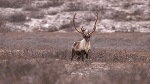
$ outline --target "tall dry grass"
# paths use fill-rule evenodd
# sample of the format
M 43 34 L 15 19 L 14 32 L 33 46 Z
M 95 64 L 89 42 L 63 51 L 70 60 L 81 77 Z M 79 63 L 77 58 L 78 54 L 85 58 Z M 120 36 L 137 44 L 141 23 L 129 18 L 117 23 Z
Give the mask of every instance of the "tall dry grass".
M 138 56 L 131 53 L 127 53 L 127 51 L 115 51 L 111 52 L 107 50 L 103 50 L 90 53 L 93 55 L 89 58 L 92 60 L 86 60 L 85 62 L 77 61 L 70 61 L 70 57 L 71 51 L 65 50 L 58 51 L 56 50 L 37 50 L 26 48 L 25 49 L 19 50 L 4 50 L 0 52 L 0 79 L 2 84 L 8 83 L 17 84 L 22 84 L 26 83 L 35 84 L 75 84 L 81 83 L 82 84 L 86 83 L 88 84 L 92 83 L 119 84 L 142 84 L 140 83 L 148 84 L 150 83 L 149 78 L 150 78 L 149 63 L 149 57 L 140 57 L 140 60 Z M 106 63 L 102 66 L 101 63 Z

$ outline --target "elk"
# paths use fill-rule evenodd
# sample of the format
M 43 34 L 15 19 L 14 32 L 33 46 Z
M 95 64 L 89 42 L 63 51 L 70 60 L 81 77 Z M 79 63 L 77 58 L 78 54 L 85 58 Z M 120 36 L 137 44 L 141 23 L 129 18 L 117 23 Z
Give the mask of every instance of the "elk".
M 84 61 L 84 56 L 86 55 L 87 60 L 88 58 L 88 54 L 91 48 L 90 42 L 90 38 L 91 38 L 93 31 L 94 33 L 96 29 L 96 25 L 98 18 L 98 13 L 95 14 L 96 17 L 95 22 L 93 28 L 91 32 L 90 33 L 88 29 L 88 33 L 85 33 L 86 29 L 85 29 L 82 27 L 80 32 L 76 27 L 75 21 L 76 17 L 75 19 L 77 13 L 75 13 L 73 17 L 73 24 L 76 31 L 82 35 L 83 39 L 80 41 L 74 42 L 72 46 L 72 55 L 71 60 L 73 60 L 74 56 L 77 55 L 78 56 L 77 60 L 79 60 L 82 56 L 82 61 Z

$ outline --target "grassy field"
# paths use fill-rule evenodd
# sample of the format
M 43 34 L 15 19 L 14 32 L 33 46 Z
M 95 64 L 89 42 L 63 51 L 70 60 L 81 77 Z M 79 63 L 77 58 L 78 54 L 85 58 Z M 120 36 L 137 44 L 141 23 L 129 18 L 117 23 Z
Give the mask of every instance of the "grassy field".
M 91 39 L 92 49 L 90 53 L 90 58 L 85 60 L 85 62 L 73 60 L 74 61 L 70 61 L 71 55 L 71 46 L 73 42 L 81 39 L 82 37 L 77 33 L 39 33 L 0 33 L 0 83 L 3 84 L 86 84 L 143 84 L 150 84 L 150 56 L 149 58 L 150 50 L 150 35 L 145 33 L 112 33 L 114 34 L 106 33 L 94 33 Z

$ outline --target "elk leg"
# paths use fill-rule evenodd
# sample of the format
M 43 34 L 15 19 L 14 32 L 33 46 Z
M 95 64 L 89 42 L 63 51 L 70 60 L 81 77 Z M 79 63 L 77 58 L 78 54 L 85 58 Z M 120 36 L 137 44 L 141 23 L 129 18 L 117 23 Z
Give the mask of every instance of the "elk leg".
M 88 60 L 88 53 L 86 53 L 86 57 Z
M 84 61 L 84 57 L 85 51 L 81 51 L 82 61 Z
M 72 48 L 72 53 L 71 62 L 73 60 L 75 53 L 73 49 Z
M 86 58 L 88 59 L 89 58 L 88 54 L 90 50 L 89 49 L 87 53 L 86 51 Z

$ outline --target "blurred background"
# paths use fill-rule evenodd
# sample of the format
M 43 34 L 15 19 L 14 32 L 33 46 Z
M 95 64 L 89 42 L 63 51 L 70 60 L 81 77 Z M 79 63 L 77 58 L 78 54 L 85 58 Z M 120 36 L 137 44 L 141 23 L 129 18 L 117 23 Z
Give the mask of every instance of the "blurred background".
M 0 0 L 0 32 L 52 32 L 73 32 L 74 30 L 72 23 L 72 19 L 74 14 L 77 13 L 77 16 L 76 23 L 79 29 L 82 26 L 86 27 L 85 28 L 90 30 L 93 26 L 93 23 L 95 19 L 94 13 L 97 12 L 99 13 L 99 19 L 97 25 L 97 30 L 95 31 L 102 32 L 150 32 L 150 0 Z

